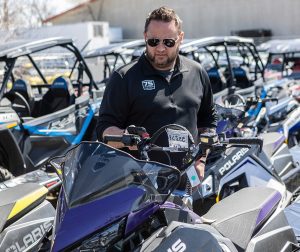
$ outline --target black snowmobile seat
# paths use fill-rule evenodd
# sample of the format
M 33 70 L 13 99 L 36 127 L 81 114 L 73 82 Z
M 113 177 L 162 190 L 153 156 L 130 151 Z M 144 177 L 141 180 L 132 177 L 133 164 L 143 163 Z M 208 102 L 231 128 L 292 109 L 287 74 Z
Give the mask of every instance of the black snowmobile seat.
M 231 240 L 235 245 L 243 250 L 245 250 L 250 240 L 258 229 L 262 226 L 275 210 L 282 197 L 280 193 L 274 189 L 265 187 L 247 187 L 249 188 L 244 188 L 215 204 L 206 214 L 202 216 L 202 221 L 205 223 L 210 224 L 215 228 L 223 235 Z
M 35 107 L 33 112 L 32 113 L 33 117 L 37 117 L 49 114 L 63 109 L 68 107 L 73 104 L 75 104 L 75 96 L 73 86 L 69 79 L 61 76 L 57 78 L 56 78 L 49 89 L 43 97 Z

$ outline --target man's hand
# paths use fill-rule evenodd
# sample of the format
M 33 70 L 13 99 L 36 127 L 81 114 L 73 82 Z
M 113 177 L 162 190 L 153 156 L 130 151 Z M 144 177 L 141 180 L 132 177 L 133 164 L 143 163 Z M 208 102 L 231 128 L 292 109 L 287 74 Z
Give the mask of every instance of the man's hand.
M 124 129 L 121 129 L 115 126 L 111 126 L 104 130 L 102 137 L 103 140 L 106 135 L 123 135 L 125 131 Z M 122 143 L 112 142 L 108 142 L 107 144 L 115 148 L 120 148 L 124 147 L 124 144 Z
M 121 135 L 128 134 L 127 130 L 123 129 L 121 129 L 115 126 L 111 126 L 104 130 L 103 135 L 103 139 L 105 135 Z M 121 148 L 125 147 L 125 145 L 123 143 L 117 142 L 108 142 L 107 144 L 115 148 Z M 126 146 L 127 147 L 131 150 L 137 150 L 137 147 L 135 146 Z
M 203 158 L 199 158 L 201 159 L 196 160 L 194 166 L 200 181 L 202 181 L 204 177 L 205 171 L 205 160 L 204 162 Z
M 197 174 L 200 181 L 202 182 L 203 179 L 205 174 L 205 169 L 206 159 L 210 151 L 211 150 L 207 149 L 205 155 L 201 157 L 195 161 L 194 166 Z M 196 190 L 198 186 L 200 186 L 201 184 L 196 187 L 193 188 L 193 190 Z

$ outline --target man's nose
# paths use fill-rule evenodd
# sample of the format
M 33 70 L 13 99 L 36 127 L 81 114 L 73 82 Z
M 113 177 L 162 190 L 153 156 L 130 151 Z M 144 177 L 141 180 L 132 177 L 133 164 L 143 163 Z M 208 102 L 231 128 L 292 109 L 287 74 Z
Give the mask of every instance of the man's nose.
M 166 49 L 165 45 L 161 42 L 157 45 L 156 49 L 159 51 L 163 51 L 166 50 Z

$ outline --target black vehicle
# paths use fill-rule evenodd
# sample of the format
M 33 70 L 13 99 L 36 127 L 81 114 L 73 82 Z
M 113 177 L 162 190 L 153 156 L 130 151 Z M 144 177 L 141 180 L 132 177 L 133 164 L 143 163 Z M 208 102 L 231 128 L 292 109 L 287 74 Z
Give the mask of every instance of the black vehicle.
M 97 112 L 100 106 L 99 89 L 95 83 L 90 71 L 81 54 L 71 39 L 61 38 L 52 38 L 27 43 L 23 42 L 7 44 L 0 48 L 0 61 L 4 71 L 0 91 L 0 164 L 1 170 L 0 181 L 43 167 L 49 157 L 64 152 L 67 148 L 84 140 L 90 140 L 95 139 L 94 130 Z M 62 62 L 66 63 L 67 68 L 62 68 Z M 47 63 L 43 62 L 43 58 Z M 56 60 L 53 60 L 54 55 Z

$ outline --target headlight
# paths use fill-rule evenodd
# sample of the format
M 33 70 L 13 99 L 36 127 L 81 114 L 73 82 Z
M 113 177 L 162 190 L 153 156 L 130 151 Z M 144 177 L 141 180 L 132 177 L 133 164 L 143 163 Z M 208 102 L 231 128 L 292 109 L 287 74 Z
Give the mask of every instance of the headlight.
M 82 251 L 82 252 L 103 251 L 107 251 L 107 248 L 122 238 L 123 231 L 125 226 L 125 218 L 124 218 L 117 223 L 116 223 L 108 227 L 102 231 L 83 241 L 79 247 L 73 250 L 73 252 L 77 252 Z
M 201 194 L 203 198 L 207 197 L 213 194 L 213 179 L 212 175 L 209 175 L 206 179 L 205 178 L 201 184 Z
M 241 128 L 240 131 L 241 136 L 244 137 L 253 137 L 255 135 L 255 131 L 253 129 L 246 127 L 245 128 Z

